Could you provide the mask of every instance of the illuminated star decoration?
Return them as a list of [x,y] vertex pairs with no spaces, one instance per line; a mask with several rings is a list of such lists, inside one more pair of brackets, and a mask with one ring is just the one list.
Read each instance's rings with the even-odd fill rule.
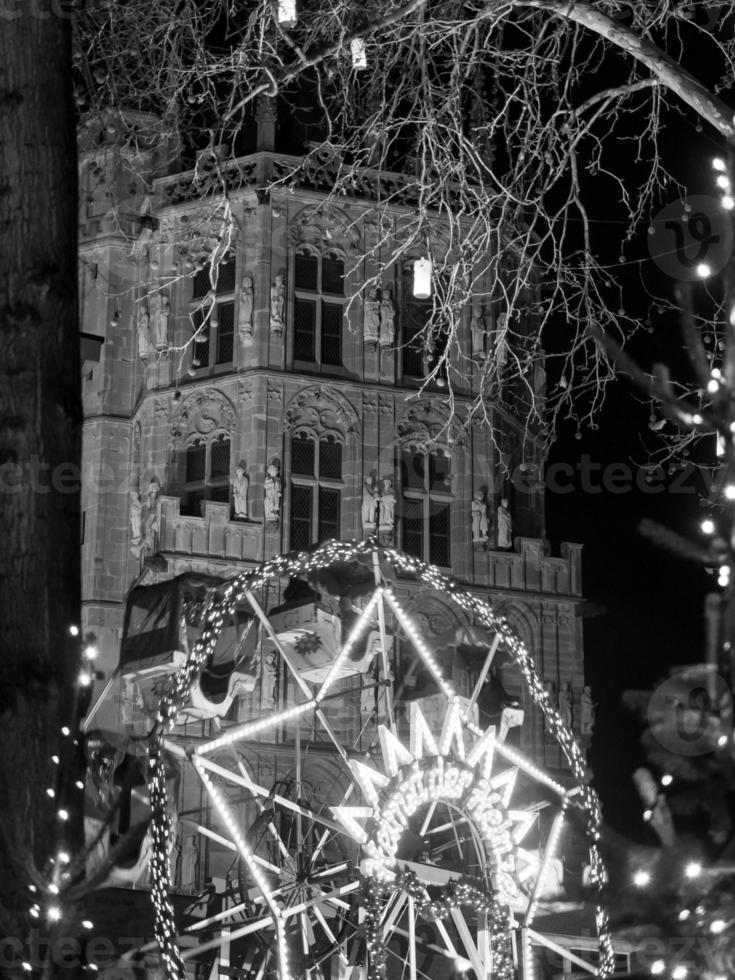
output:
[[[411,702],[408,748],[384,724],[378,727],[383,766],[381,771],[353,759],[349,763],[367,805],[332,806],[333,815],[362,846],[362,871],[366,880],[366,938],[370,959],[369,980],[385,978],[386,955],[383,923],[389,919],[394,925],[405,906],[409,905],[409,929],[416,913],[435,920],[450,916],[464,948],[459,953],[446,928],[440,931],[446,958],[470,963],[478,976],[485,976],[485,964],[491,963],[495,980],[509,980],[515,972],[509,944],[510,909],[524,913],[524,925],[530,926],[536,908],[519,886],[543,878],[542,865],[536,853],[520,845],[536,821],[535,810],[511,806],[519,770],[536,779],[541,772],[514,751],[506,749],[494,726],[482,734],[464,719],[461,699],[450,703],[439,736],[435,737],[417,702]],[[426,835],[439,804],[448,804],[460,817],[459,824],[469,823],[479,834],[490,870],[491,893],[461,877],[448,877],[441,901],[431,900],[428,889],[444,876],[433,867],[417,865],[413,871],[397,858],[399,843],[417,812],[425,813],[420,835]],[[558,793],[563,813],[568,800],[564,788],[551,779],[543,780]],[[543,860],[544,871],[553,854],[559,835],[552,832]],[[408,945],[409,968],[417,970],[415,946]],[[478,922],[478,939],[473,938],[472,920]],[[491,926],[489,941],[484,917],[489,916]],[[471,909],[469,922],[462,910],[463,905]]]

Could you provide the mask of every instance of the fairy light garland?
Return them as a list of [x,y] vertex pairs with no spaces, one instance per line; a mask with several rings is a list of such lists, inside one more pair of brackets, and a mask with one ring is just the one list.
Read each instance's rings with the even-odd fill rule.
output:
[[490,896],[470,878],[464,876],[450,882],[444,887],[440,898],[432,899],[415,874],[408,869],[397,874],[395,881],[390,885],[373,878],[363,880],[363,899],[365,939],[369,957],[367,980],[386,980],[387,948],[382,933],[382,915],[388,893],[396,889],[403,891],[413,900],[415,913],[433,921],[446,919],[454,909],[469,908],[476,914],[488,916],[492,957],[493,980],[512,980],[515,975],[510,931],[512,920],[510,909]]
[[[85,789],[82,779],[70,779],[70,770],[79,770],[81,735],[79,725],[87,709],[94,680],[102,677],[94,665],[98,654],[95,635],[89,632],[83,639],[78,624],[70,624],[67,633],[77,644],[79,669],[69,708],[69,723],[59,726],[59,748],[49,756],[49,760],[53,768],[53,782],[45,788],[45,796],[54,809],[55,831],[46,862],[36,883],[30,882],[28,888],[33,898],[27,909],[27,915],[34,923],[43,918],[54,926],[76,913],[65,906],[67,889],[83,869],[84,852],[77,853],[72,847],[67,826],[73,814],[83,809],[83,798],[78,794]],[[22,967],[25,972],[33,972],[33,965],[23,962]]]
[[[163,736],[174,724],[189,695],[192,684],[212,653],[220,632],[237,604],[244,601],[246,593],[261,590],[271,579],[313,573],[338,563],[370,559],[377,547],[372,541],[351,542],[330,541],[313,551],[280,555],[265,563],[257,570],[233,578],[220,596],[216,597],[205,612],[200,636],[186,662],[175,675],[168,691],[160,703],[156,727],[149,741],[150,776],[152,823],[151,895],[154,907],[156,936],[168,980],[185,980],[185,968],[175,940],[176,929],[168,892],[171,885],[168,847],[171,831],[163,752]],[[527,650],[505,619],[495,614],[490,606],[434,567],[391,548],[380,548],[382,558],[400,572],[414,577],[427,586],[443,593],[479,623],[500,635],[507,651],[521,672],[533,701],[541,711],[549,729],[554,735],[578,784],[574,802],[585,814],[590,863],[590,884],[599,892],[608,879],[599,847],[601,812],[597,795],[588,783],[586,759],[573,734],[551,702]],[[598,903],[595,913],[600,958],[598,975],[604,978],[613,974],[615,965],[607,913]],[[368,901],[376,901],[385,888],[384,883],[375,881],[366,885]],[[448,696],[455,694],[451,686],[444,680],[441,687]],[[432,662],[430,652],[410,622],[415,635]],[[380,980],[382,973],[369,973],[369,980]],[[386,588],[384,594],[390,605],[392,593]],[[414,897],[420,905],[426,898]]]

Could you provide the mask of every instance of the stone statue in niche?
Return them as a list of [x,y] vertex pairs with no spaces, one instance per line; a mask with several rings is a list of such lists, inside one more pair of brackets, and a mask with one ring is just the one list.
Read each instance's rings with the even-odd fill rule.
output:
[[284,276],[280,274],[276,276],[270,291],[270,326],[271,330],[276,336],[280,336],[283,332],[285,324],[285,289]]
[[395,329],[394,325],[395,315],[395,309],[391,298],[389,289],[385,288],[381,290],[380,313],[380,323],[379,342],[381,347],[389,347],[394,344],[395,336]]
[[485,323],[483,313],[483,307],[479,304],[473,304],[470,325],[472,354],[480,359],[484,359],[485,355]]
[[274,462],[267,467],[267,473],[264,483],[264,518],[267,523],[279,524],[280,520],[280,512],[282,491],[279,465]]
[[261,674],[261,710],[268,710],[272,711],[276,709],[277,702],[278,668],[278,652],[274,649],[272,650],[265,650],[263,654]]
[[240,336],[244,343],[248,343],[252,341],[253,333],[253,321],[254,289],[253,280],[250,275],[245,275],[242,280],[239,298],[239,316],[238,327]]
[[489,531],[489,524],[487,508],[487,494],[485,489],[481,488],[474,493],[471,504],[472,526],[473,542],[487,542]]
[[381,302],[378,295],[378,288],[372,287],[368,290],[367,297],[363,302],[364,310],[364,342],[369,345],[377,346],[380,338],[381,314]]
[[248,499],[249,479],[246,474],[245,469],[245,465],[243,461],[236,467],[232,482],[232,491],[234,518],[248,520]]
[[533,373],[533,382],[534,394],[540,403],[544,402],[546,390],[546,379],[545,352],[543,348],[540,348],[536,355]]
[[160,484],[157,478],[153,477],[150,482],[146,500],[145,513],[143,529],[143,544],[142,549],[147,555],[152,556],[158,551],[158,544],[160,528],[160,503],[159,499],[160,489]]
[[376,667],[374,663],[369,670],[363,675],[360,700],[361,706],[361,714],[365,717],[370,717],[375,712],[376,706]]
[[379,526],[382,531],[392,530],[394,526],[396,497],[392,479],[386,477],[381,482],[381,487],[379,503]]
[[150,317],[146,303],[142,303],[137,315],[137,339],[138,355],[142,361],[147,362],[150,354],[150,348],[151,344],[150,337]]
[[559,693],[558,702],[558,707],[559,713],[564,724],[571,729],[573,721],[573,696],[568,682],[563,682]]
[[497,546],[499,549],[508,550],[512,548],[512,518],[508,508],[508,499],[503,497],[497,511]]
[[592,735],[596,719],[595,714],[595,703],[593,699],[590,685],[585,685],[580,700],[580,729],[582,735]]
[[366,537],[375,530],[377,516],[380,500],[380,493],[376,476],[374,471],[364,482],[362,508],[362,523],[363,533]]
[[129,521],[130,519],[131,549],[136,556],[140,554],[140,547],[142,540],[142,503],[139,491],[133,489],[131,493]]
[[169,348],[168,331],[168,326],[170,314],[170,301],[168,296],[164,293],[159,295],[159,303],[156,318],[156,349],[160,351]]
[[503,313],[498,316],[496,328],[495,347],[495,360],[497,369],[501,370],[507,362],[509,353],[508,332],[508,317],[506,313]]

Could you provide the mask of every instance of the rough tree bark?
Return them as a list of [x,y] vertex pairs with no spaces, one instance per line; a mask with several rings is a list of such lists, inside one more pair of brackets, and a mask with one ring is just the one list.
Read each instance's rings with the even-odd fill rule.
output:
[[[73,711],[79,641],[69,636],[69,625],[79,621],[80,599],[79,449],[81,412],[76,297],[77,179],[71,67],[70,23],[57,4],[20,2],[0,5],[0,793],[0,933],[23,938],[28,929],[29,875],[40,881],[54,837],[55,806],[45,793],[56,777],[50,756],[59,749],[59,729]],[[72,847],[82,822],[78,806],[64,832]]]

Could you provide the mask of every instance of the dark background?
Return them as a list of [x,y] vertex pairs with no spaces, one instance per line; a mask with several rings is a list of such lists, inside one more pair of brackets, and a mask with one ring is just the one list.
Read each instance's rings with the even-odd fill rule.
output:
[[[616,829],[641,840],[652,840],[652,832],[641,820],[642,807],[630,778],[634,768],[646,761],[640,746],[641,725],[637,717],[622,706],[621,695],[627,689],[650,689],[674,666],[704,660],[703,602],[706,592],[716,588],[714,578],[702,567],[652,543],[640,534],[640,521],[646,516],[701,544],[700,522],[709,512],[707,478],[691,468],[667,472],[664,491],[656,494],[639,489],[644,480],[635,478],[627,492],[586,492],[577,473],[572,494],[547,493],[547,529],[555,554],[562,540],[583,542],[584,596],[605,609],[599,615],[584,619],[586,676],[597,705],[596,729],[588,756],[606,820]],[[650,258],[646,230],[625,247],[626,264],[619,263],[618,221],[625,215],[616,205],[617,195],[601,193],[598,200],[607,202],[594,211],[596,256],[615,271],[621,283],[624,308],[649,324],[630,341],[629,351],[644,370],[657,360],[668,364],[675,378],[691,376],[677,312],[659,312],[650,295],[673,301],[676,281],[664,274]],[[614,463],[629,463],[633,472],[647,460],[647,448],[655,446],[656,436],[649,427],[651,404],[625,377],[611,384],[595,430],[584,426],[578,436],[576,423],[562,424],[548,462],[579,463],[586,455],[603,469]],[[702,131],[697,120],[674,117],[662,133],[662,157],[690,194],[718,196],[710,160],[724,151],[720,140],[710,131]],[[694,308],[705,313],[712,307],[704,285],[693,286]],[[715,462],[713,435],[693,454],[701,462]],[[634,175],[620,145],[621,172]],[[722,287],[720,278],[708,286],[716,292]],[[673,187],[668,200],[677,200],[681,193]],[[600,487],[599,468],[591,485]],[[677,477],[682,486],[676,491],[672,484]]]

